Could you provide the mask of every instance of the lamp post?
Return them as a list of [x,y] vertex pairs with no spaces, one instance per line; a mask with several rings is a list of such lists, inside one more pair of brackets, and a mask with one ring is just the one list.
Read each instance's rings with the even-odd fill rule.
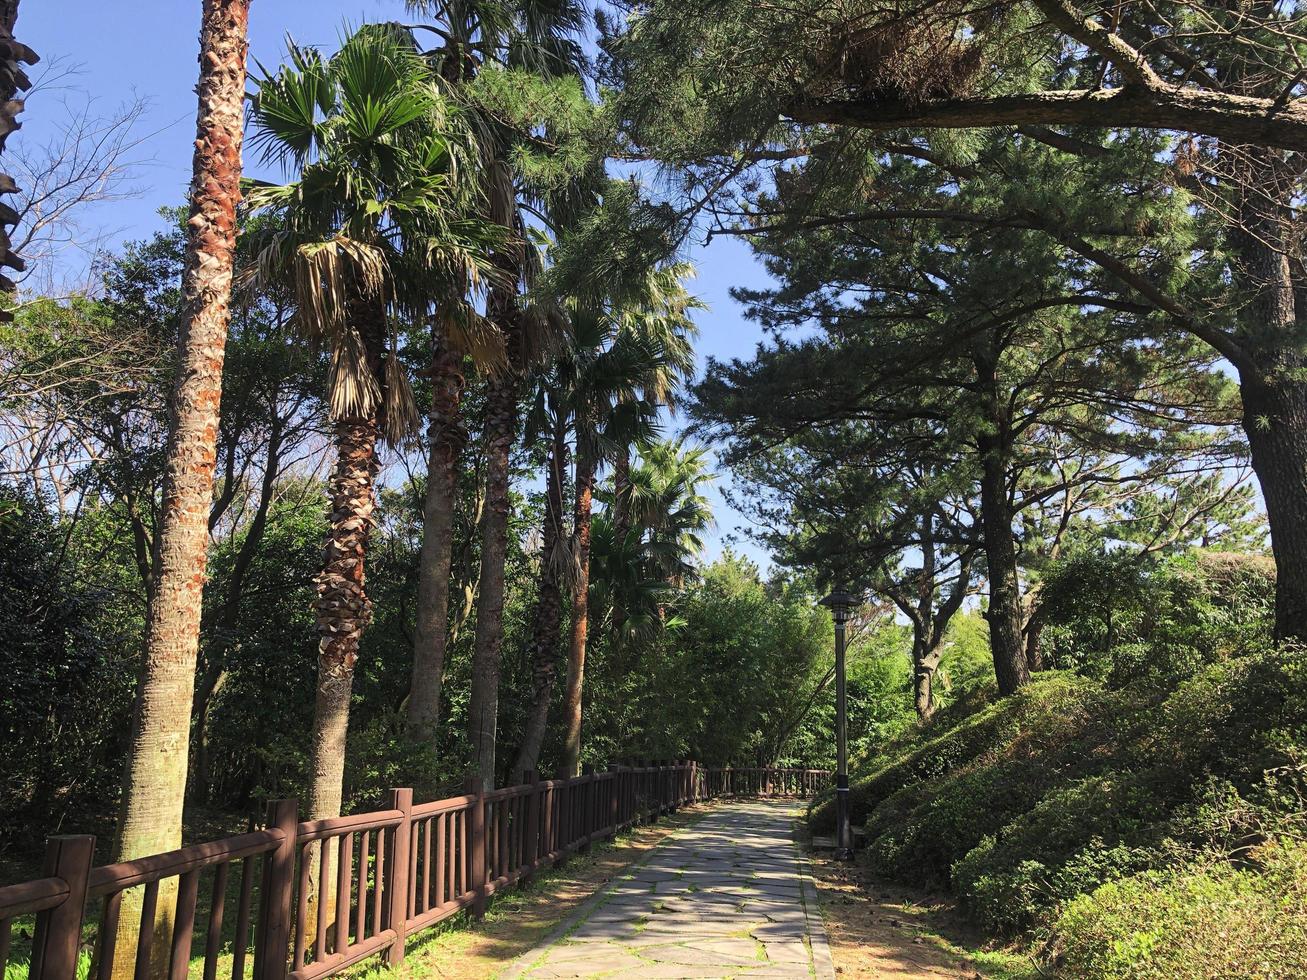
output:
[[851,593],[837,589],[820,601],[821,605],[831,610],[835,631],[836,675],[836,730],[837,752],[836,819],[835,856],[837,860],[851,860],[853,855],[853,842],[849,811],[849,788],[847,746],[847,706],[845,660],[846,646],[845,627],[853,608],[860,604],[859,598]]

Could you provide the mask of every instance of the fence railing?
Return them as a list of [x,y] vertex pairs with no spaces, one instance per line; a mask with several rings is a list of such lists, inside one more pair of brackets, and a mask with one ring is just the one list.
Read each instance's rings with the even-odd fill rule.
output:
[[[368,957],[380,955],[392,966],[403,962],[406,937],[464,910],[481,916],[489,898],[598,841],[697,801],[735,796],[809,796],[823,789],[831,775],[826,771],[776,768],[705,768],[689,761],[666,765],[624,766],[564,780],[530,779],[522,785],[414,805],[410,789],[392,789],[386,810],[300,823],[294,800],[270,803],[265,830],[122,863],[92,868],[94,837],[65,835],[48,840],[43,878],[0,888],[0,977],[5,977],[14,922],[35,914],[28,980],[71,980],[81,974],[99,980],[114,976],[257,980],[311,980],[331,976]],[[160,905],[174,910],[170,928],[158,927]]]

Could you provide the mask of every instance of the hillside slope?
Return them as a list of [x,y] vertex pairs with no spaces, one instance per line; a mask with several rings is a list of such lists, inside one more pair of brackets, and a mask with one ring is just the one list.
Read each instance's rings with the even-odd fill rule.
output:
[[[1307,796],[1307,653],[1297,648],[1243,655],[1209,667],[1168,690],[1142,684],[1114,691],[1072,673],[1046,673],[1013,697],[999,701],[982,697],[956,705],[926,729],[866,762],[854,776],[851,798],[855,823],[866,827],[866,859],[877,874],[918,885],[948,887],[958,895],[969,915],[996,935],[1029,937],[1066,977],[1291,977],[1307,975],[1307,851],[1300,842]],[[811,814],[815,828],[830,827],[831,802],[819,801]]]

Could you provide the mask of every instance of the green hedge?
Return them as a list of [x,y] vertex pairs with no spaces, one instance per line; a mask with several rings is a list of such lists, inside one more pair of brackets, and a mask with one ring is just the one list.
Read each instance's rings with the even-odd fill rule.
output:
[[1307,844],[1286,841],[1270,843],[1255,852],[1251,866],[1239,869],[1224,861],[1169,872],[1149,871],[1105,885],[1070,902],[1057,920],[1059,974],[1067,977],[1100,980],[1200,980],[1237,977],[1261,980],[1295,980],[1307,976]]
[[[853,782],[853,811],[867,828],[867,859],[878,874],[919,885],[952,887],[974,919],[997,933],[1048,930],[1065,907],[1107,883],[1151,872],[1176,872],[1303,824],[1302,759],[1307,758],[1307,652],[1293,647],[1252,652],[1215,665],[1169,689],[1141,683],[1115,692],[1093,681],[1067,674],[1043,674],[1017,694],[931,728],[872,761]],[[817,822],[827,818],[825,803],[813,810]]]

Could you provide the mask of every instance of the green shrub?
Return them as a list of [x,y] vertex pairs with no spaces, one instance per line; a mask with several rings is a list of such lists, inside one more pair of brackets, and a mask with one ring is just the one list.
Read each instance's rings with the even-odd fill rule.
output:
[[1307,976],[1307,844],[1286,841],[1270,843],[1254,854],[1255,866],[1237,869],[1221,859],[1200,867],[1167,872],[1148,871],[1105,885],[1069,903],[1058,919],[1056,930],[1059,963],[1062,975],[1072,978],[1151,980],[1197,980],[1234,977],[1282,980]]
[[[898,785],[871,808],[866,821],[871,866],[878,872],[893,877],[908,876],[928,884],[948,884],[952,865],[989,835],[998,835],[1010,821],[1031,809],[1072,770],[1084,775],[1111,763],[1119,752],[1118,735],[1129,728],[1123,719],[1130,704],[1085,679],[1053,673],[1039,678],[1017,694],[996,703],[951,733],[931,741],[897,768]],[[876,780],[883,787],[893,771]]]
[[1242,853],[1275,836],[1300,833],[1307,816],[1307,652],[1291,645],[1215,663],[1171,688],[1143,681],[1114,692],[1089,679],[1067,674],[1042,675],[1017,694],[931,729],[880,757],[854,783],[855,815],[865,813],[869,864],[879,874],[919,884],[947,885],[957,892],[969,914],[988,929],[1008,933],[1048,928],[1069,904],[1113,881],[1130,880],[1144,872],[1180,874],[1201,855]]
[[[870,760],[862,772],[853,772],[850,790],[850,811],[853,822],[858,825],[901,790],[922,786],[1012,749],[1026,756],[1030,753],[1017,747],[1041,738],[1058,717],[1084,717],[1082,706],[1096,699],[1101,688],[1095,682],[1064,673],[1048,673],[1012,697],[992,703],[980,695],[954,708],[971,708],[973,713],[944,713],[914,738]],[[826,799],[815,802],[810,818],[814,829],[821,831],[834,827],[833,801]]]
[[1275,564],[1265,555],[1196,551],[1153,562],[1127,550],[1076,552],[1054,564],[1047,572],[1041,591],[1042,647],[1048,664],[1094,677],[1115,688],[1142,681],[1169,685],[1218,662],[1265,643],[1272,633]]

